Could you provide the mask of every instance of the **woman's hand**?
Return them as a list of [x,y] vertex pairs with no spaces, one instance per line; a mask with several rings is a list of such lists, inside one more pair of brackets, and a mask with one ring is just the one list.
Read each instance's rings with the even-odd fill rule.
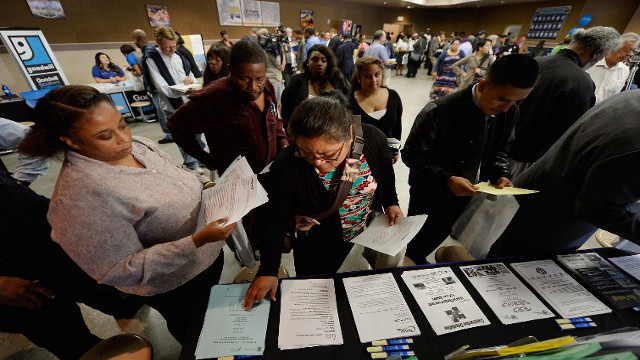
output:
[[389,221],[389,225],[392,226],[396,223],[396,219],[400,217],[403,217],[404,215],[402,211],[399,206],[395,205],[391,206],[389,206],[385,208],[385,214],[386,214]]
[[272,301],[276,301],[276,294],[278,286],[278,278],[275,276],[257,276],[248,290],[244,301],[242,305],[247,311],[251,309],[255,302],[263,303],[263,299],[270,290],[271,294],[270,298]]
[[477,75],[481,75],[482,74],[482,70],[480,68],[476,68],[475,71],[475,72]]
[[309,231],[312,226],[316,225],[320,225],[320,222],[310,217],[305,216],[295,215],[296,226],[295,229],[301,231]]
[[197,232],[192,236],[193,241],[196,247],[200,247],[208,243],[218,241],[222,241],[228,238],[236,226],[236,222],[223,227],[223,224],[229,219],[226,217],[215,221],[207,225]]
[[54,299],[55,297],[55,293],[33,281],[15,277],[8,277],[0,276],[0,305],[5,305],[23,307],[33,309],[42,306],[43,298]]

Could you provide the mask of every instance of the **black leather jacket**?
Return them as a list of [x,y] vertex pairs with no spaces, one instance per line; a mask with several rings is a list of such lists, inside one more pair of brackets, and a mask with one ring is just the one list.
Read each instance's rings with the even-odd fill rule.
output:
[[428,103],[417,116],[401,153],[403,162],[410,168],[409,183],[411,187],[421,187],[429,208],[437,208],[446,203],[449,198],[455,196],[445,185],[450,176],[459,176],[474,182],[480,168],[480,181],[495,181],[501,177],[511,178],[506,153],[513,139],[515,123],[519,115],[519,109],[514,105],[507,111],[488,118],[473,101],[472,85],[463,90]]

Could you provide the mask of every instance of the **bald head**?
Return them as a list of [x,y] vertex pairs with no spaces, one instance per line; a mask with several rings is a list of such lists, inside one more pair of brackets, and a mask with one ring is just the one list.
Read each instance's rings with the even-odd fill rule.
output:
[[147,44],[148,40],[147,39],[147,34],[141,29],[136,29],[132,31],[132,36],[136,45],[140,48],[146,44]]

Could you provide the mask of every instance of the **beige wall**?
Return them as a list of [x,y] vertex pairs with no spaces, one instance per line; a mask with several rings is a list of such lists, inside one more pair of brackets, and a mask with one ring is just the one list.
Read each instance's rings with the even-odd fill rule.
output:
[[[36,27],[41,28],[51,43],[73,43],[130,41],[131,30],[141,28],[151,36],[153,31],[146,16],[145,5],[150,2],[146,0],[111,0],[107,1],[79,0],[66,0],[62,2],[67,18],[62,20],[38,19],[32,16],[25,0],[2,0],[2,11],[0,11],[0,25],[5,26]],[[321,31],[327,30],[331,27],[339,28],[341,18],[346,18],[363,25],[366,32],[371,33],[382,26],[384,14],[382,8],[336,0],[279,0],[282,24],[293,28],[300,27],[300,9],[314,10],[316,28]],[[163,0],[153,3],[167,6],[173,28],[185,34],[202,34],[205,39],[218,39],[221,28],[215,0]],[[250,27],[240,27],[224,26],[232,38],[239,38],[250,31]]]
[[[401,24],[414,24],[415,31],[425,31],[428,26],[433,31],[445,30],[448,34],[453,30],[471,33],[484,29],[491,33],[501,34],[506,24],[522,24],[525,33],[536,8],[571,5],[571,13],[560,34],[560,39],[575,25],[582,14],[589,13],[593,15],[591,26],[598,25],[612,26],[621,31],[640,31],[640,9],[636,0],[558,0],[521,4],[475,8],[443,9],[393,9],[355,4],[337,0],[299,0],[280,0],[281,21],[287,26],[298,27],[300,9],[314,10],[316,29],[323,31],[332,27],[339,28],[340,19],[346,18],[363,25],[363,32],[371,34],[385,23],[397,23],[397,16],[405,16]],[[130,34],[131,30],[139,27],[152,34],[145,12],[146,0],[116,0],[104,1],[66,0],[62,2],[67,16],[64,20],[37,19],[32,16],[24,0],[1,0],[0,25],[5,26],[37,27],[43,30],[70,82],[74,84],[92,83],[91,72],[96,51],[102,51],[108,54],[114,62],[122,67],[127,63],[117,49],[120,45],[131,41]],[[223,28],[218,23],[218,14],[215,0],[164,0],[158,3],[168,6],[173,27],[185,34],[202,34],[207,45],[219,37],[219,31]],[[15,92],[27,91],[28,87],[13,59],[0,46],[0,82],[5,83]],[[235,40],[248,32],[249,27],[224,27]],[[69,49],[64,43],[76,44],[76,50]],[[79,47],[77,43],[88,43]]]
[[[593,21],[587,26],[612,26],[621,32],[625,31],[632,17],[638,8],[638,0],[554,0],[539,2],[478,8],[440,9],[401,9],[389,12],[385,22],[397,23],[397,16],[404,16],[403,23],[413,23],[415,31],[425,31],[429,26],[432,32],[443,30],[449,35],[453,31],[464,31],[468,34],[474,33],[484,29],[490,34],[501,34],[505,26],[511,24],[515,25],[522,24],[521,34],[526,34],[532,17],[538,7],[572,6],[570,14],[559,35],[558,40],[563,39],[570,29],[578,25],[578,19],[584,14],[593,14]],[[636,27],[640,27],[640,13],[634,16]]]

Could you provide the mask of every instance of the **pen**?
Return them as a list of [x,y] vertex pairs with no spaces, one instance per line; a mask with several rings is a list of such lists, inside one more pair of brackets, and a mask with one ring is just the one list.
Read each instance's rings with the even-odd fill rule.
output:
[[588,317],[580,317],[578,318],[556,319],[556,322],[559,324],[574,324],[579,323],[592,322],[592,319]]
[[399,352],[382,352],[372,353],[370,354],[372,359],[385,359],[391,356],[395,355],[408,357],[409,356],[413,356],[416,354],[412,351],[401,351]]
[[372,341],[371,344],[373,346],[397,345],[409,344],[413,343],[413,339],[407,338],[400,338],[398,339],[392,339],[386,340]]
[[368,347],[367,350],[370,353],[378,352],[395,351],[410,350],[410,349],[409,345],[392,345],[388,346],[380,346]]

